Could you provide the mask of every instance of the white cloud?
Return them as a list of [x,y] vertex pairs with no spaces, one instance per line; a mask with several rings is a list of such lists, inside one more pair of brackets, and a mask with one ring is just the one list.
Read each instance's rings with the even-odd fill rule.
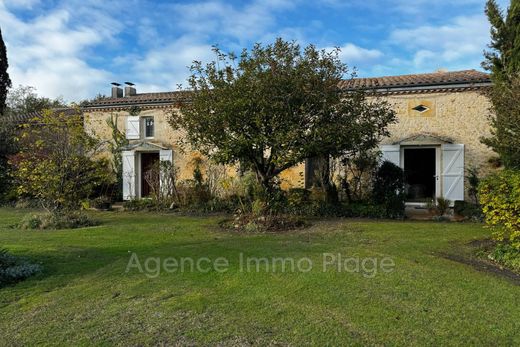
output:
[[[17,17],[6,8],[3,3],[0,3],[0,23],[2,23],[2,32],[7,48],[10,78],[15,86],[20,84],[34,86],[41,95],[49,97],[56,97],[63,96],[66,100],[75,101],[95,95],[98,89],[95,85],[104,84],[110,79],[110,72],[90,66],[87,62],[86,56],[90,49],[112,39],[112,34],[107,23],[107,17],[98,16],[95,8],[90,12],[91,16],[88,20],[91,25],[78,20],[76,16],[83,10],[78,6],[74,12],[67,6],[62,6],[31,19],[23,20]],[[72,1],[66,5],[73,6]],[[25,4],[30,5],[26,0]]]
[[[287,0],[257,0],[245,5],[231,5],[223,1],[213,0],[198,3],[149,6],[139,2],[88,0],[77,0],[59,1],[51,10],[44,11],[37,0],[17,0],[7,6],[0,0],[0,21],[7,46],[10,65],[9,71],[14,85],[21,84],[35,86],[41,95],[52,97],[64,96],[68,100],[80,100],[104,91],[111,80],[130,80],[138,83],[139,92],[174,89],[178,83],[184,83],[189,73],[188,66],[195,60],[209,60],[214,58],[209,37],[218,35],[220,44],[227,49],[239,49],[253,41],[275,30],[276,14],[293,7],[295,2]],[[38,7],[30,14],[40,14],[37,18],[18,17],[10,10],[16,8]],[[96,55],[96,48],[107,50],[109,46],[113,51],[124,49],[128,50],[114,55],[113,59]],[[135,46],[124,43],[118,35],[123,31],[134,38]],[[106,68],[94,67],[93,62],[105,64]],[[108,65],[116,70],[109,71]]]
[[[8,7],[15,8],[31,8],[40,3],[40,0],[7,0],[5,3]],[[2,1],[4,0],[0,1],[0,5],[4,4],[4,1]]]
[[128,57],[119,57],[124,61],[131,64],[131,76],[132,82],[137,83],[138,92],[149,92],[171,90],[175,90],[178,84],[184,85],[189,74],[188,67],[192,64],[193,60],[199,60],[207,62],[215,58],[210,45],[201,43],[189,36],[185,36],[163,47],[154,49],[149,51],[141,57],[132,56]]
[[[372,70],[379,60],[380,62],[385,55],[380,50],[374,49],[369,49],[361,47],[352,43],[346,43],[336,48],[340,49],[339,55],[340,60],[345,63],[351,72],[359,76],[364,76]],[[323,48],[327,51],[331,51],[335,48],[330,46]]]
[[[271,42],[277,37],[296,40],[303,46],[312,42],[320,47],[336,45],[332,37],[338,41],[341,49],[340,58],[352,68],[356,67],[360,75],[389,74],[428,71],[441,67],[452,69],[478,67],[484,49],[489,40],[489,27],[482,11],[484,0],[440,0],[436,2],[425,0],[387,0],[383,7],[380,0],[321,0],[321,4],[313,5],[297,0],[254,0],[247,2],[228,2],[224,0],[203,0],[191,3],[182,2],[160,3],[132,0],[54,0],[52,8],[45,0],[0,0],[0,23],[7,46],[11,77],[14,84],[34,85],[40,94],[51,97],[63,96],[69,100],[77,100],[109,91],[108,83],[114,80],[136,82],[139,92],[175,89],[178,83],[184,83],[189,73],[188,67],[194,59],[206,61],[214,59],[210,44],[218,43],[223,49],[237,52],[255,42]],[[374,31],[367,30],[367,36],[353,39],[347,31],[340,30],[335,23],[323,21],[320,5],[324,3],[366,13],[367,21],[374,19],[374,14],[385,15],[389,11],[403,21],[389,23],[381,21],[380,26],[399,26],[388,35],[383,30],[382,35],[387,38],[374,43]],[[455,8],[467,14],[452,20],[445,10]],[[302,8],[303,17],[293,17]],[[317,14],[307,12],[315,9]],[[444,23],[433,25],[424,23]]]
[[340,47],[339,47],[341,51],[339,56],[342,61],[346,63],[355,65],[361,63],[366,63],[377,59],[383,56],[382,52],[376,49],[368,49],[360,47],[351,43],[347,43]]
[[484,15],[477,15],[475,16],[464,16],[456,17],[451,23],[438,26],[433,26],[427,25],[409,29],[398,29],[393,31],[390,35],[389,40],[390,44],[403,48],[412,55],[410,62],[414,68],[421,70],[428,69],[435,69],[440,67],[463,66],[465,62],[468,67],[476,68],[475,64],[479,59],[482,60],[482,52],[489,41],[489,25]]
[[217,33],[228,36],[240,40],[257,40],[259,36],[263,35],[271,29],[275,23],[275,14],[280,11],[289,9],[295,6],[296,1],[282,0],[270,0],[266,1],[258,0],[241,7],[233,6],[229,3],[218,1],[210,1],[198,3],[182,4],[178,4],[173,7],[178,15],[178,23],[181,28],[192,34],[206,34]]

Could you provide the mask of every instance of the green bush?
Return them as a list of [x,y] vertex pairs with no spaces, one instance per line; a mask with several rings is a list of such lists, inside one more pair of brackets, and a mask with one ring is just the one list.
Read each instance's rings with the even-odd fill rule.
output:
[[20,229],[29,230],[64,229],[73,229],[97,225],[98,221],[92,220],[87,214],[80,212],[61,212],[57,213],[49,213],[27,214],[17,226]]
[[[158,207],[156,202],[151,199],[132,199],[134,200],[125,201],[123,204],[124,209],[128,211],[148,211],[157,210]],[[163,206],[164,209],[167,206]]]
[[311,191],[303,188],[292,188],[288,190],[287,195],[287,201],[289,206],[292,207],[296,207],[301,206],[310,202]]
[[384,206],[386,217],[399,219],[404,217],[405,209],[404,177],[404,173],[402,169],[391,162],[384,161],[377,171],[374,178],[372,195],[373,205],[380,206]]
[[345,207],[345,212],[344,216],[352,218],[387,218],[388,216],[387,210],[386,206],[382,205],[374,205],[374,204],[358,202],[359,203],[351,203]]
[[484,217],[483,216],[481,207],[479,205],[465,201],[455,201],[454,204],[454,211],[456,215],[468,218],[477,221],[482,221]]
[[9,284],[15,283],[25,279],[37,273],[41,272],[42,268],[40,265],[27,262],[21,259],[10,254],[4,249],[0,249],[0,287]]
[[507,243],[501,243],[503,244],[498,244],[495,248],[488,256],[491,260],[510,268],[520,273],[520,252],[515,248],[511,245]]
[[496,240],[500,242],[508,241],[517,251],[520,251],[520,171],[505,170],[486,178],[480,183],[479,192],[480,201],[485,218],[486,223],[493,228],[493,235]]
[[109,210],[111,206],[111,199],[107,196],[99,196],[94,199],[91,202],[92,207],[93,207],[100,210]]
[[[444,197],[439,197],[434,200],[432,200],[427,203],[427,207],[430,212],[435,214],[437,217],[441,217],[446,215],[450,208],[451,202],[451,200],[443,198]],[[442,220],[442,218],[439,219]]]
[[226,198],[213,198],[207,201],[185,207],[182,209],[189,210],[194,210],[199,212],[212,213],[219,212],[228,213],[232,213],[236,211],[240,206],[240,199],[236,196],[230,196]]

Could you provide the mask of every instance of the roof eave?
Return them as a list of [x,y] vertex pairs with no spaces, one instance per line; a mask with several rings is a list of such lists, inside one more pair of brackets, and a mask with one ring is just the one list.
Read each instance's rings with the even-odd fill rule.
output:
[[484,81],[485,82],[463,83],[449,83],[435,84],[413,85],[389,86],[381,87],[377,87],[345,88],[342,90],[347,92],[352,91],[370,91],[378,93],[395,93],[402,92],[425,91],[432,91],[441,89],[445,90],[454,89],[481,88],[484,88],[492,86],[492,82]]
[[92,111],[99,110],[109,108],[126,108],[130,107],[135,106],[157,107],[172,106],[178,103],[187,102],[183,100],[166,100],[164,101],[139,101],[133,102],[111,103],[99,104],[91,105],[87,105],[83,107],[86,110],[94,110]]

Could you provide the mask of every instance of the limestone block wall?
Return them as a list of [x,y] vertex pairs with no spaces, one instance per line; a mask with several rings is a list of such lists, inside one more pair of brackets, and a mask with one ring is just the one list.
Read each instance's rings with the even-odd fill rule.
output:
[[[398,95],[385,97],[397,113],[399,121],[389,127],[391,135],[383,141],[383,144],[390,144],[418,134],[429,134],[443,138],[451,139],[453,143],[465,144],[465,162],[466,168],[473,167],[479,168],[483,174],[488,173],[493,168],[487,161],[497,155],[479,140],[490,135],[490,128],[488,119],[490,103],[486,96],[476,91],[467,91],[452,93],[437,93],[414,95]],[[430,109],[422,114],[412,108],[419,105],[425,105]]]
[[[180,147],[178,141],[184,137],[183,131],[174,131],[167,121],[171,113],[172,109],[152,109],[141,111],[140,116],[154,116],[154,138],[148,141],[173,149],[174,165],[179,169],[179,180],[192,179],[194,170],[193,159],[201,157],[200,153],[196,151]],[[106,121],[111,117],[117,120],[118,129],[124,133],[126,130],[126,120],[129,114],[128,111],[104,111],[93,111],[85,113],[84,122],[85,129],[90,133],[104,141],[110,141],[112,138],[111,130]],[[287,170],[280,175],[282,188],[286,189],[294,187],[303,187],[304,177],[304,163]],[[226,169],[228,176],[235,176],[237,171],[233,166]],[[111,155],[108,150],[105,153],[106,157]],[[131,140],[131,142],[138,142],[142,140]]]
[[[383,144],[391,144],[419,134],[427,134],[449,139],[456,143],[465,144],[465,168],[476,167],[480,169],[482,176],[494,169],[488,160],[497,155],[479,141],[481,137],[490,135],[490,129],[488,119],[490,104],[488,98],[476,91],[466,91],[464,92],[434,93],[411,95],[394,95],[382,97],[392,105],[398,116],[398,122],[389,127],[391,135],[383,140]],[[155,135],[152,142],[164,145],[173,149],[174,153],[174,164],[179,170],[179,179],[190,179],[193,175],[192,159],[201,155],[195,151],[182,149],[178,144],[178,140],[184,136],[182,131],[174,131],[167,122],[171,109],[151,109],[141,111],[140,116],[154,116],[155,124]],[[99,138],[109,141],[111,137],[111,130],[107,124],[107,119],[112,116],[117,118],[118,129],[125,132],[127,111],[92,111],[85,114],[85,128]],[[302,163],[280,174],[283,189],[304,186],[304,179],[305,165]],[[422,113],[413,109],[420,105],[425,105],[428,109]],[[228,173],[233,176],[237,170],[228,167]]]
[[[173,149],[174,165],[179,169],[179,179],[191,179],[193,176],[193,169],[192,160],[196,157],[201,157],[197,151],[185,150],[179,146],[178,141],[184,136],[181,131],[174,131],[168,122],[168,118],[172,110],[164,109],[151,109],[141,111],[140,116],[154,116],[154,138],[146,140]],[[127,111],[94,111],[85,113],[84,124],[86,130],[103,141],[110,141],[112,137],[111,129],[106,122],[111,117],[117,120],[117,125],[119,130],[125,133],[126,129],[126,121],[129,114]],[[130,142],[139,142],[143,140],[130,140]],[[108,149],[105,155],[110,156]]]

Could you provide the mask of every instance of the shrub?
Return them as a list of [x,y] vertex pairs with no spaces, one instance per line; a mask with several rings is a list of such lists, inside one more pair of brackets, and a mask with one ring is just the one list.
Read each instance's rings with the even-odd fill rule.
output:
[[479,187],[479,196],[486,223],[493,228],[493,236],[498,242],[509,241],[516,250],[520,252],[520,172],[510,170],[506,170],[483,179]]
[[258,200],[253,201],[253,202],[251,206],[251,211],[252,215],[258,217],[264,215],[266,212],[267,207],[265,202],[262,200],[256,199]]
[[4,286],[4,285],[18,282],[40,272],[41,272],[42,268],[39,264],[32,264],[25,261],[10,254],[4,249],[0,249],[0,287]]
[[25,198],[22,198],[15,201],[14,206],[16,209],[24,209],[37,208],[41,208],[41,205],[38,200]]
[[345,217],[358,218],[384,218],[388,217],[387,209],[385,205],[376,205],[368,203],[359,202],[357,203],[352,203],[346,206],[344,214]]
[[391,218],[403,218],[405,210],[404,176],[403,169],[390,162],[384,161],[377,171],[374,178],[372,198],[374,205],[384,206],[386,217]]
[[441,197],[439,197],[435,200],[437,200],[437,206],[438,212],[440,216],[443,216],[449,211],[451,203],[452,203],[451,200]]
[[306,189],[300,188],[291,188],[287,193],[287,197],[288,205],[291,207],[296,207],[301,206],[310,202],[310,199],[311,191]]
[[475,204],[465,201],[455,201],[454,204],[454,211],[456,215],[461,216],[477,221],[482,221],[483,219],[482,209],[481,209],[480,205]]
[[87,214],[80,212],[62,212],[58,213],[27,214],[17,226],[20,229],[29,230],[62,229],[73,229],[97,225],[98,221],[92,220]]
[[73,115],[46,110],[39,115],[22,126],[18,138],[20,151],[8,158],[13,169],[12,174],[16,184],[19,196],[36,199],[48,210],[70,210],[79,209],[82,201],[92,196],[94,192],[111,181],[112,177],[107,159],[99,159],[100,141],[84,131],[82,116],[79,111]]
[[111,200],[109,197],[105,196],[100,196],[92,200],[92,206],[97,209],[102,210],[109,210],[111,206]]
[[238,231],[249,232],[278,232],[303,228],[309,226],[305,221],[295,216],[279,214],[273,215],[254,216],[253,214],[236,214],[233,220],[224,222],[222,226],[226,228],[231,228]]
[[474,203],[478,205],[479,204],[478,195],[478,187],[480,183],[480,179],[479,172],[478,168],[474,167],[472,167],[467,170],[467,174],[466,178],[468,182],[469,186],[468,190],[468,194],[472,199]]
[[372,190],[373,177],[378,167],[379,152],[371,149],[366,151],[362,149],[351,154],[341,159],[342,169],[344,171],[343,176],[340,180],[342,191],[349,202],[356,202],[368,200],[370,197]]
[[506,243],[501,243],[503,244],[498,244],[495,248],[488,256],[490,259],[500,264],[502,264],[520,273],[520,252],[510,244]]
[[429,211],[440,217],[444,216],[449,210],[451,204],[451,200],[443,198],[444,197],[437,197],[435,201],[431,201],[427,203],[427,207]]
[[156,210],[157,208],[157,203],[151,199],[132,199],[134,200],[125,201],[123,204],[124,209],[128,211],[147,211]]

